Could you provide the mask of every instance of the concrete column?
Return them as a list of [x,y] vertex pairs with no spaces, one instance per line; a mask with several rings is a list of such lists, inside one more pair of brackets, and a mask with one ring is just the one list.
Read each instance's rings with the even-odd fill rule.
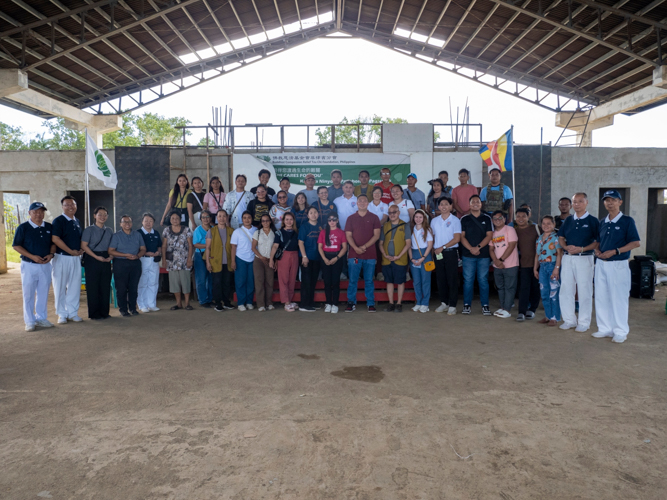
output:
[[570,130],[576,134],[575,140],[577,145],[581,147],[592,147],[592,134],[593,130],[613,125],[613,115],[597,119],[594,114],[594,110],[589,111],[561,112],[556,114],[556,118],[555,122],[556,126]]
[[4,193],[0,192],[0,204],[3,208],[2,212],[0,212],[0,274],[6,273],[7,271],[6,241],[5,225],[4,214],[4,201],[3,194]]

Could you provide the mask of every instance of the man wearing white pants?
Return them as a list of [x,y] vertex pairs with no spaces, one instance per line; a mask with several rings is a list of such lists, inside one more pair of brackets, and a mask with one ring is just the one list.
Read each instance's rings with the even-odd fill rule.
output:
[[591,335],[595,338],[602,338],[611,337],[614,343],[624,343],[629,333],[628,317],[629,303],[629,296],[631,285],[631,273],[628,263],[631,250],[640,246],[640,240],[634,220],[620,212],[622,198],[618,190],[609,190],[604,193],[602,200],[609,215],[601,221],[600,230],[600,247],[594,252],[598,259],[595,272],[595,280],[596,290],[595,299],[596,319],[598,331]]
[[78,314],[80,300],[81,280],[81,256],[83,252],[81,245],[82,230],[79,222],[75,216],[77,205],[75,199],[71,196],[65,196],[61,201],[63,214],[55,218],[52,224],[52,240],[57,248],[53,263],[53,271],[52,271],[56,311],[59,324],[65,324],[69,320],[76,322],[82,321]]
[[41,202],[33,202],[29,208],[30,220],[23,223],[17,228],[12,246],[21,256],[21,276],[23,296],[23,307],[25,331],[34,331],[36,326],[45,327],[54,327],[47,319],[47,303],[48,293],[51,282],[51,261],[54,255],[55,247],[51,241],[52,225],[43,221],[46,208]]
[[153,229],[155,218],[151,213],[148,212],[143,214],[142,221],[142,226],[138,231],[143,238],[146,248],[146,252],[141,258],[142,272],[138,287],[138,291],[137,306],[142,313],[146,313],[160,310],[156,306],[156,300],[159,284],[159,263],[161,259],[161,254],[162,240],[159,233]]
[[[584,332],[589,329],[592,317],[594,262],[593,251],[598,248],[599,228],[599,220],[587,212],[588,199],[586,193],[576,193],[572,199],[575,214],[568,217],[563,223],[558,233],[559,243],[566,253],[562,258],[560,299],[560,304],[563,323],[559,329],[567,330],[576,327],[576,332]],[[578,294],[579,308],[579,318],[575,312],[575,294]]]

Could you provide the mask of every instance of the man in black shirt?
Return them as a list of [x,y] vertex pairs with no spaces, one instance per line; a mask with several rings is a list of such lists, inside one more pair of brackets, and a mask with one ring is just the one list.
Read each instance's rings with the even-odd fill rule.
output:
[[559,215],[554,217],[555,221],[555,227],[557,231],[559,230],[565,220],[571,215],[570,212],[572,207],[572,203],[570,199],[566,197],[564,197],[559,200],[558,206],[560,213]]
[[255,197],[257,193],[257,188],[260,186],[265,186],[267,193],[267,195],[271,200],[276,193],[274,189],[268,186],[268,183],[271,177],[270,171],[266,169],[263,169],[259,171],[258,177],[260,182],[258,186],[253,187],[250,191]]
[[482,212],[482,201],[478,195],[473,195],[469,199],[471,213],[461,217],[461,237],[463,268],[464,288],[464,301],[463,314],[470,314],[474,288],[475,275],[478,281],[483,314],[487,316],[491,315],[489,304],[489,292],[488,275],[490,264],[489,244],[493,235],[493,225],[491,217],[487,214]]
[[17,228],[13,242],[13,247],[21,256],[21,276],[23,296],[23,308],[25,327],[25,331],[34,331],[36,326],[47,327],[54,326],[47,319],[47,301],[48,293],[51,282],[51,261],[54,255],[55,247],[51,240],[52,225],[43,221],[46,208],[41,202],[33,202],[29,208],[30,220],[23,223]]
[[81,256],[84,252],[81,248],[82,228],[75,216],[77,205],[75,199],[71,196],[64,196],[61,201],[63,214],[54,219],[52,225],[52,240],[57,248],[53,263],[53,280],[55,305],[59,324],[66,324],[68,320],[76,322],[83,321],[78,315],[81,285]]

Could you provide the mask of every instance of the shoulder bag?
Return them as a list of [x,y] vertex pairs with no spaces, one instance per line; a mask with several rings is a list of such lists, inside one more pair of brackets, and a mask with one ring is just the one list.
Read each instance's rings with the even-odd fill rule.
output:
[[[284,249],[290,244],[293,238],[296,231],[293,231],[291,236],[287,243],[282,246],[283,247],[279,246],[274,255],[273,259],[276,260],[280,260],[282,257],[284,253]],[[281,243],[282,242],[284,243],[282,232],[280,232]]]
[[[431,272],[435,270],[435,264],[433,260],[429,260],[431,261],[424,261],[423,263],[424,267],[424,271]],[[416,242],[421,257],[423,258],[424,256],[421,250],[419,243],[416,238],[414,232],[412,236],[415,240],[415,244]]]
[[[93,247],[96,247],[103,240],[105,235],[106,235],[106,226],[102,232],[102,235],[94,245],[89,245],[89,249],[94,252]],[[82,255],[81,262],[81,266],[85,266],[87,256],[89,257],[85,251]]]
[[203,204],[202,202],[194,191],[192,193],[194,197],[197,201],[200,206],[200,210],[196,212],[193,214],[195,221],[196,226],[200,226],[201,224],[201,213],[203,209]]

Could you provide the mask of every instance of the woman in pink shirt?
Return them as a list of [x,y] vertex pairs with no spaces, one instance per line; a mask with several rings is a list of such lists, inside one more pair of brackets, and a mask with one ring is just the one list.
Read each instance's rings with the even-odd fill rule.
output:
[[510,310],[516,294],[519,265],[519,257],[517,248],[518,237],[513,227],[505,225],[505,218],[502,210],[496,210],[492,215],[494,230],[492,239],[489,243],[491,256],[494,268],[494,280],[498,290],[501,308],[494,312],[496,317],[507,318],[511,317]]
[[460,185],[454,188],[452,192],[452,197],[457,216],[461,218],[465,215],[470,213],[470,206],[469,202],[471,197],[474,195],[478,195],[478,191],[476,187],[469,183],[470,173],[467,169],[463,168],[459,172]]
[[325,287],[326,306],[324,312],[337,313],[340,294],[340,277],[348,245],[345,233],[340,227],[337,215],[331,214],[328,218],[328,225],[320,233],[318,239],[318,251],[321,256],[323,265],[321,269]]
[[215,176],[210,179],[208,191],[204,197],[203,210],[207,210],[215,216],[219,210],[222,210],[223,205],[226,195],[221,182],[218,176]]

